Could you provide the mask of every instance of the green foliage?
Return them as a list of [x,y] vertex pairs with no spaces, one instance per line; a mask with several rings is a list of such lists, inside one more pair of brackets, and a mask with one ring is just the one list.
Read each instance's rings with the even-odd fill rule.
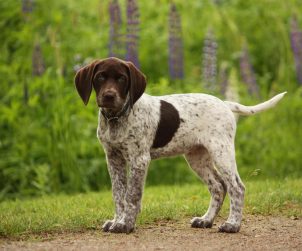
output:
[[[85,229],[99,229],[104,221],[113,217],[114,211],[110,191],[104,191],[97,193],[91,193],[68,196],[66,195],[46,196],[36,199],[5,201],[0,204],[0,236],[13,237],[17,237],[21,235],[27,237],[33,234],[68,231],[79,231]],[[155,222],[159,220],[174,220],[178,221],[186,218],[187,220],[194,216],[200,215],[206,212],[210,198],[209,193],[206,187],[199,184],[194,185],[176,186],[160,186],[147,188],[144,194],[142,211],[137,221],[138,225],[141,225]],[[278,182],[274,181],[246,182],[245,214],[280,215],[302,217],[302,179],[286,179]],[[229,210],[229,201],[225,200],[221,215],[227,217]]]
[[238,125],[236,145],[237,149],[237,157],[239,170],[248,175],[253,177],[253,172],[258,168],[260,172],[260,176],[265,177],[275,177],[282,178],[291,176],[296,177],[301,177],[300,159],[302,152],[302,147],[301,143],[302,135],[301,125],[302,117],[302,112],[301,108],[302,102],[302,89],[300,88],[296,93],[287,95],[281,103],[271,110],[261,114],[248,118],[241,118]]
[[[0,51],[0,78],[1,82],[0,101],[0,199],[22,196],[28,196],[62,192],[72,193],[109,188],[110,184],[103,151],[96,138],[97,110],[93,96],[89,105],[84,107],[73,86],[74,65],[95,58],[107,57],[109,27],[108,0],[76,1],[35,1],[33,13],[24,14],[21,10],[21,1],[11,1],[0,1]],[[239,171],[248,179],[257,173],[264,178],[271,177],[302,176],[302,171],[300,167],[301,145],[301,90],[297,89],[293,59],[289,39],[289,19],[293,13],[301,13],[302,5],[297,1],[275,1],[229,0],[217,6],[210,1],[194,1],[189,4],[183,1],[173,1],[177,4],[182,20],[185,61],[185,80],[172,82],[168,78],[168,14],[170,0],[158,0],[156,1],[139,1],[141,17],[139,56],[142,70],[148,77],[148,93],[155,95],[186,92],[203,92],[200,81],[201,52],[204,37],[209,27],[214,31],[219,45],[218,52],[218,63],[223,62],[234,72],[238,72],[238,56],[243,44],[247,43],[260,86],[263,99],[271,96],[278,91],[290,91],[284,100],[273,110],[251,118],[241,118],[238,124],[237,145],[237,155]],[[147,180],[147,184],[166,184],[196,182],[197,178],[189,170],[185,161],[179,158],[154,161],[151,165]],[[39,78],[32,75],[32,52],[35,42],[41,46],[47,71]],[[253,104],[260,101],[248,99],[245,85],[238,81],[242,103]],[[124,19],[125,17],[125,3],[121,0]]]

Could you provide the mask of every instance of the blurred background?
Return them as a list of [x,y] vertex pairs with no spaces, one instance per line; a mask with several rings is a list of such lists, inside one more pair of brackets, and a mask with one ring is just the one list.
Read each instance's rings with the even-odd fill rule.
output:
[[[144,72],[148,79],[147,93],[154,95],[195,92],[209,93],[224,99],[233,100],[252,105],[265,100],[280,92],[289,92],[276,108],[253,117],[239,119],[236,142],[238,167],[243,180],[256,179],[282,179],[302,176],[302,88],[302,0],[296,0],[197,0],[155,0],[151,1],[143,0],[64,0],[43,1],[39,0],[1,0],[0,5],[0,85],[0,200],[56,193],[71,193],[93,191],[110,188],[110,181],[107,170],[103,150],[96,137],[97,109],[93,95],[87,107],[83,105],[74,87],[73,79],[76,71],[94,59],[113,56],[132,61]],[[192,183],[199,182],[182,157],[152,161],[148,174],[147,185]]]

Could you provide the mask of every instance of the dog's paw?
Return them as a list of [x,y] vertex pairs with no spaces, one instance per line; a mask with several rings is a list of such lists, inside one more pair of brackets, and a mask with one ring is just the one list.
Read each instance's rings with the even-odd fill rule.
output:
[[191,227],[196,228],[211,228],[213,224],[213,222],[206,219],[204,219],[200,217],[194,217],[191,221]]
[[114,224],[115,221],[113,220],[108,220],[103,224],[102,229],[104,232],[108,232],[110,227]]
[[121,222],[116,222],[109,228],[109,232],[114,233],[126,233],[128,234],[134,231],[134,225],[130,224],[128,224]]
[[232,223],[226,222],[224,223],[220,226],[219,225],[218,231],[221,232],[231,233],[235,233],[239,232],[240,228],[240,225]]

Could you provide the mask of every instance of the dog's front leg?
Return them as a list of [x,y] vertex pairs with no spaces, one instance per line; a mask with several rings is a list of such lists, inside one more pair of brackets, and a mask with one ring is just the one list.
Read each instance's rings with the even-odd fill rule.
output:
[[107,232],[112,225],[123,217],[124,207],[124,201],[126,192],[127,182],[127,178],[126,161],[122,155],[118,150],[114,149],[110,149],[106,149],[107,164],[109,173],[111,180],[113,197],[115,205],[115,215],[113,220],[108,220],[104,223],[102,227],[103,231]]
[[109,231],[117,233],[129,233],[134,230],[136,218],[141,208],[141,202],[143,191],[145,179],[148,167],[150,160],[150,154],[146,154],[134,158],[129,162],[130,167],[130,171],[128,181],[127,189],[125,197],[124,211],[122,219],[116,222],[110,227]]

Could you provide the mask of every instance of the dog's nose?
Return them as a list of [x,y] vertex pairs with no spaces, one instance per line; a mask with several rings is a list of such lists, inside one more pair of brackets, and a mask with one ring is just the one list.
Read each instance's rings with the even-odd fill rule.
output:
[[111,91],[107,92],[103,94],[103,98],[108,101],[114,100],[116,96],[116,93],[115,93]]

